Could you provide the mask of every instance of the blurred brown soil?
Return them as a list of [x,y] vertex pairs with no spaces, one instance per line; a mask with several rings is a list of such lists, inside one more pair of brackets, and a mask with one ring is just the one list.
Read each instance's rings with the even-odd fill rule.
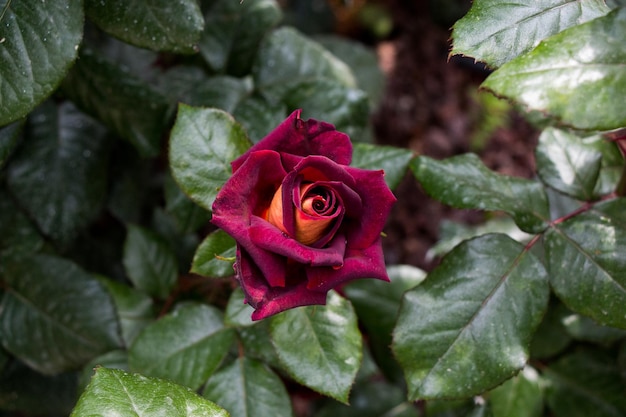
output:
[[[469,58],[449,57],[451,31],[446,27],[433,21],[427,1],[388,1],[394,20],[395,31],[392,39],[376,44],[381,66],[387,77],[385,95],[372,118],[378,143],[410,148],[419,154],[441,159],[471,151],[470,137],[477,128],[477,114],[484,111],[476,97],[479,85],[488,74],[487,70]],[[438,239],[441,221],[445,219],[471,224],[482,222],[483,214],[476,211],[451,209],[427,196],[409,172],[395,192],[398,199],[385,230],[384,249],[388,264],[411,264],[430,271],[437,260],[426,260],[426,253]],[[475,150],[488,167],[500,173],[528,178],[534,176],[534,160],[533,151],[537,141],[537,132],[513,111],[508,111],[506,126],[498,128],[490,134],[485,145]]]

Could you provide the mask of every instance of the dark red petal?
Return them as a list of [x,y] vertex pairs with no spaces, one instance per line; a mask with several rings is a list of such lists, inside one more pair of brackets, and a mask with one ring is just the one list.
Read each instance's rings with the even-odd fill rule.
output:
[[266,301],[261,302],[251,316],[252,320],[260,320],[292,308],[310,305],[322,305],[326,304],[327,293],[309,291],[306,287],[306,281],[300,284],[286,289],[271,289],[268,294]]

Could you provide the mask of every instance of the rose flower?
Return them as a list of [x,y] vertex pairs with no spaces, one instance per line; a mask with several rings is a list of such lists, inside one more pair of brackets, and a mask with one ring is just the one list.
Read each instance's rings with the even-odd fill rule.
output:
[[361,278],[375,278],[388,281],[381,245],[381,232],[395,199],[384,180],[384,172],[349,167],[352,156],[352,146],[346,134],[336,131],[333,125],[315,120],[302,120],[298,109],[268,135],[231,164],[233,175],[224,185],[214,201],[212,222],[232,236],[237,242],[235,274],[244,292],[246,301],[255,309],[251,319],[258,320],[297,306],[325,304],[328,291],[350,280]]

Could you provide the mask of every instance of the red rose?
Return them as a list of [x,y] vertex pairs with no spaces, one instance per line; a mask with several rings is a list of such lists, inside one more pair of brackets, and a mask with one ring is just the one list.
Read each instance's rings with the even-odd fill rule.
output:
[[347,135],[338,131],[330,124],[313,120],[302,120],[298,109],[271,133],[232,163],[233,174],[218,194],[213,205],[213,223],[231,235],[237,241],[236,277],[245,293],[246,300],[255,310],[251,319],[258,320],[293,307],[316,304],[325,304],[328,291],[347,281],[359,278],[376,278],[388,281],[381,246],[381,232],[395,199],[383,178],[384,172],[349,167],[352,156],[352,146]]

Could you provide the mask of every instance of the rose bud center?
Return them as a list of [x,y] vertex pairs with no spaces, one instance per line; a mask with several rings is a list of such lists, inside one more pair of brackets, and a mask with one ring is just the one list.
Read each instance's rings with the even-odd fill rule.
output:
[[275,193],[267,213],[267,220],[272,224],[304,245],[310,245],[320,240],[332,225],[336,218],[339,210],[340,202],[335,192],[330,188],[312,183],[300,184],[299,191],[299,201],[294,203],[294,233],[289,233],[284,223],[282,189],[282,185]]

